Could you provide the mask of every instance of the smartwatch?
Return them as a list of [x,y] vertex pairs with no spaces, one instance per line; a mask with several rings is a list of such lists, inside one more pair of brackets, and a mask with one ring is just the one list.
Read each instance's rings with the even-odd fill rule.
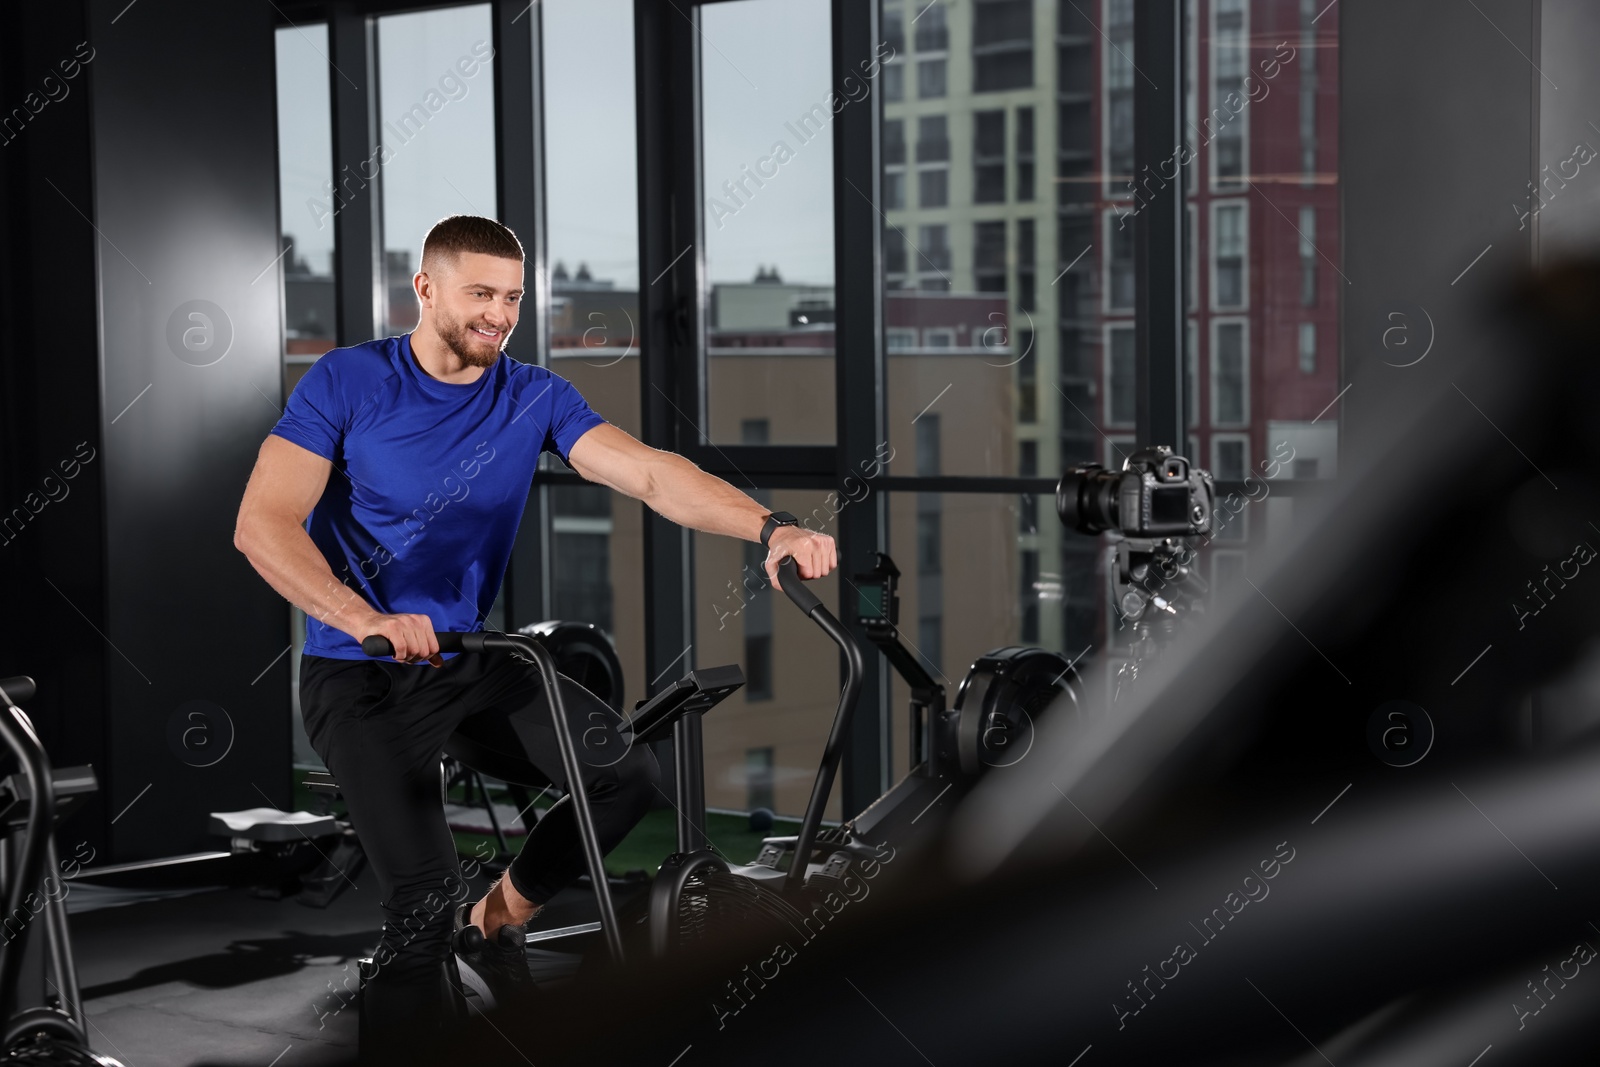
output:
[[790,513],[779,511],[769,514],[761,530],[760,540],[763,547],[768,547],[769,538],[776,528],[782,526],[798,526],[798,519]]

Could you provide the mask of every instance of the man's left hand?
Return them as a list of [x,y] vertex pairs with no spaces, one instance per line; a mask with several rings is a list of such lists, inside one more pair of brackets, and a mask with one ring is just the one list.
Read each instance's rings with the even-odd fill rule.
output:
[[796,560],[799,576],[803,579],[813,579],[825,576],[838,566],[837,544],[832,536],[810,531],[798,526],[780,526],[774,530],[768,540],[769,554],[764,564],[770,582],[775,588],[782,589],[778,576],[778,566],[784,558],[792,556]]

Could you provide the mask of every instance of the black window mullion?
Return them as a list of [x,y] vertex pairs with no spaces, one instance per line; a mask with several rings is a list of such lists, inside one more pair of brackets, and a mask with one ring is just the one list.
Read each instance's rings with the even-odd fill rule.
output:
[[1134,179],[1149,196],[1134,218],[1136,426],[1140,445],[1169,445],[1180,454],[1187,449],[1184,410],[1184,328],[1182,219],[1184,211],[1182,177],[1174,147],[1183,140],[1181,0],[1151,0],[1133,6],[1133,60],[1139,73],[1134,80]]

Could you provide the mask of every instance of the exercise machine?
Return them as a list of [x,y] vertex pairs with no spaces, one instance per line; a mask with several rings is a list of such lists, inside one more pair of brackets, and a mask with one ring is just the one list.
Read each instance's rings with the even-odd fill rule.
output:
[[[31,677],[0,678],[0,734],[18,761],[19,770],[0,781],[0,833],[5,837],[0,851],[0,877],[6,909],[3,919],[4,943],[0,945],[0,1015],[5,1029],[0,1040],[0,1063],[121,1066],[118,1061],[91,1052],[71,948],[61,878],[53,877],[59,894],[51,890],[49,877],[59,868],[54,837],[54,825],[99,788],[92,767],[53,768],[29,718],[18,705],[32,698],[37,688]],[[43,955],[40,951],[36,930],[43,925]],[[43,971],[47,956],[53,981]],[[42,892],[43,907],[35,907]]]

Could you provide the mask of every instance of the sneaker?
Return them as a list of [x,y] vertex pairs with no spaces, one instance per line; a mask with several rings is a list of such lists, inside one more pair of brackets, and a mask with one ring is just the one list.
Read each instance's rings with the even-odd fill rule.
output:
[[517,925],[503,925],[494,940],[485,938],[469,918],[473,901],[459,903],[455,911],[452,943],[463,982],[481,1000],[484,1010],[491,1010],[501,1003],[527,997],[537,988],[527,965],[525,927]]

